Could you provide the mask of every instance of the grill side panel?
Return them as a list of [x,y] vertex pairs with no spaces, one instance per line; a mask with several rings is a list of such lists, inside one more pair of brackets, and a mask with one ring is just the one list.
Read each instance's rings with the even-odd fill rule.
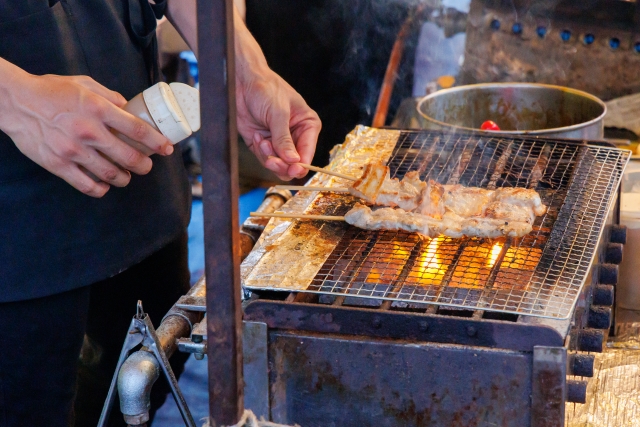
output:
[[344,339],[334,336],[293,333],[274,331],[269,333],[271,416],[274,422],[315,427],[355,425],[383,427],[388,426],[505,426],[530,427],[530,409],[532,354],[510,351],[428,343],[393,342],[367,339]]

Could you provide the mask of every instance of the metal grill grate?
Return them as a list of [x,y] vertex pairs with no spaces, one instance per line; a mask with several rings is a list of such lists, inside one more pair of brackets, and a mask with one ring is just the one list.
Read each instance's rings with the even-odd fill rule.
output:
[[324,264],[306,291],[327,294],[333,294],[493,311],[553,318],[568,318],[589,271],[616,190],[630,152],[595,146],[581,146],[575,143],[441,134],[429,132],[403,132],[388,163],[393,177],[402,178],[407,171],[419,170],[422,179],[432,179],[443,184],[460,184],[487,188],[514,187],[535,188],[549,208],[545,216],[537,218],[532,232],[523,238],[490,240],[473,238],[455,239],[442,237],[424,240],[417,235],[392,231],[366,231],[350,227]]

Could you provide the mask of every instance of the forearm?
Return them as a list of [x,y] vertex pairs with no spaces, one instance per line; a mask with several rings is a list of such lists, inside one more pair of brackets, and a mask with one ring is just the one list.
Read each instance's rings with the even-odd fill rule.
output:
[[[259,46],[247,28],[235,5],[234,8],[234,40],[236,59],[236,77],[242,81],[245,80],[252,74],[259,70],[268,70],[266,60]],[[197,25],[196,0],[168,0],[167,16],[169,20],[175,27],[193,51],[197,54]]]
[[168,2],[166,14],[168,19],[176,29],[197,57],[197,25],[196,0],[169,0]]
[[236,59],[236,78],[239,84],[246,84],[259,73],[268,73],[272,72],[268,66],[266,59],[260,47],[255,39],[246,26],[236,8],[234,6],[234,40]]
[[[311,163],[321,125],[317,115],[297,92],[270,68],[260,47],[247,28],[236,8],[234,6],[234,38],[237,118],[238,131],[249,148],[264,165],[283,179],[305,176],[306,170],[296,163]],[[197,24],[195,6],[195,0],[169,0],[169,18],[190,45],[195,46]]]

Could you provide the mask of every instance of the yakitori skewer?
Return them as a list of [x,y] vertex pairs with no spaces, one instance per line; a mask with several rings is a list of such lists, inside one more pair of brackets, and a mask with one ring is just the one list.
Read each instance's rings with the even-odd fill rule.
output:
[[358,178],[348,175],[337,172],[322,168],[306,164],[300,163],[298,163],[298,165],[309,170],[326,174],[353,181],[359,180],[358,179]]
[[540,195],[533,189],[510,187],[488,189],[459,185],[442,185],[431,180],[422,182],[417,171],[407,172],[402,179],[390,178],[390,168],[380,163],[369,163],[364,167],[362,176],[346,189],[326,187],[287,187],[291,189],[314,191],[347,191],[370,205],[384,206],[384,208],[373,209],[365,205],[357,204],[343,217],[281,213],[262,216],[286,218],[344,221],[363,229],[374,230],[401,230],[418,233],[430,237],[442,234],[449,237],[458,238],[463,236],[492,238],[501,236],[521,237],[531,232],[537,216],[543,216],[547,211],[547,207],[542,202]]
[[433,238],[439,235],[455,238],[460,238],[464,236],[486,238],[511,237],[523,237],[532,231],[532,222],[513,220],[507,221],[500,219],[483,216],[464,218],[452,212],[448,212],[440,219],[414,212],[408,212],[401,209],[385,208],[374,210],[367,206],[361,204],[357,204],[343,216],[314,215],[290,213],[256,214],[252,212],[252,216],[315,220],[342,221],[365,230],[399,230],[418,233],[426,237]]
[[305,219],[316,220],[323,220],[342,221],[346,220],[344,216],[313,215],[309,214],[285,213],[269,213],[251,212],[249,216],[256,217],[283,218]]
[[289,190],[302,191],[335,192],[349,192],[349,189],[344,187],[317,187],[309,186],[287,185],[276,185],[275,188],[278,189]]

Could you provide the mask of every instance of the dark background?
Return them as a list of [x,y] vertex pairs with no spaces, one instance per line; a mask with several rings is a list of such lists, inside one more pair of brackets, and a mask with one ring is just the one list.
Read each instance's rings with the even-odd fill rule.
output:
[[[407,16],[411,1],[377,0],[247,0],[247,26],[262,47],[270,67],[294,87],[319,115],[323,123],[314,164],[327,164],[329,151],[335,144],[342,143],[346,134],[358,124],[370,125],[374,114],[380,88],[389,58],[398,30]],[[413,77],[412,69],[417,35],[417,30],[407,42],[387,119],[388,124],[401,100],[410,96]]]

